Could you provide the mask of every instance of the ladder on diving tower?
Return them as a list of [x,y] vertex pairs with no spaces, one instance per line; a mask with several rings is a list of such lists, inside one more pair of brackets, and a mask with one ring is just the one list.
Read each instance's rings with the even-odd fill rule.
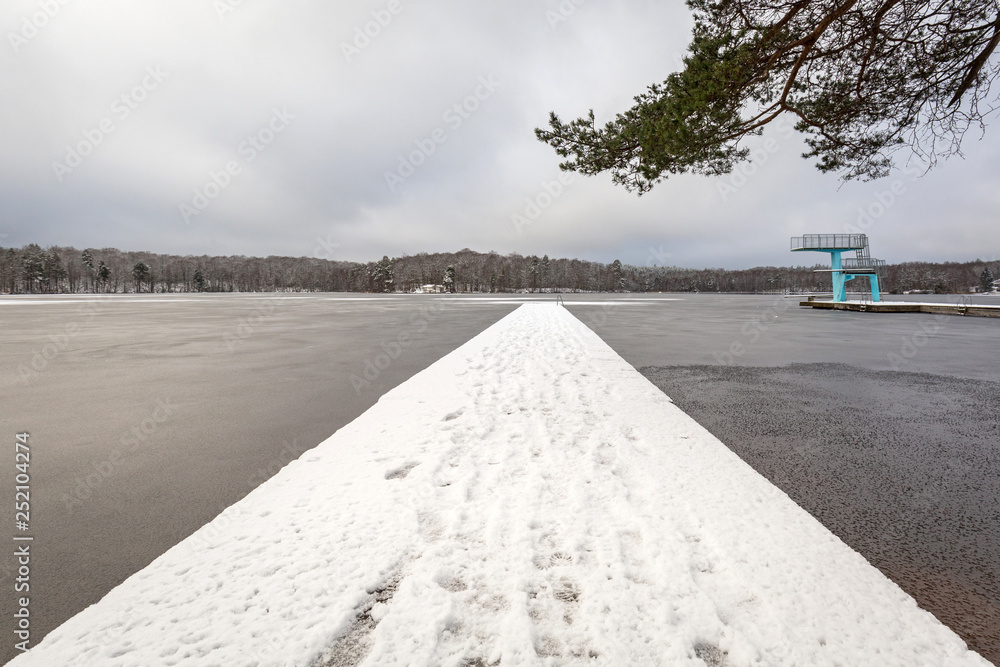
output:
[[[791,251],[813,251],[830,253],[831,259],[831,269],[819,269],[831,272],[833,280],[833,302],[846,302],[846,282],[856,278],[868,278],[873,303],[880,301],[879,277],[885,278],[886,261],[870,257],[867,234],[810,234],[791,238]],[[846,252],[854,252],[856,256],[845,258],[841,256]]]

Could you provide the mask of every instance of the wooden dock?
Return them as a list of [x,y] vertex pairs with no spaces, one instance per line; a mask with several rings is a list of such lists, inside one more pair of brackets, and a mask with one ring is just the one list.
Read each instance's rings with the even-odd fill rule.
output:
[[1000,317],[1000,305],[956,304],[932,303],[880,302],[847,301],[841,302],[809,300],[800,302],[800,306],[822,309],[885,313],[922,313],[987,317]]

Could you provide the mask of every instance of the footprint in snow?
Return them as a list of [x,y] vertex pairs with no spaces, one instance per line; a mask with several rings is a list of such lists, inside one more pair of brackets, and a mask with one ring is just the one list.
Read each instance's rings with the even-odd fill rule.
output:
[[397,570],[384,582],[369,593],[369,597],[359,606],[354,620],[348,630],[335,640],[333,644],[311,663],[311,667],[355,667],[363,662],[370,652],[373,645],[372,634],[378,624],[387,613],[387,606],[396,592],[403,574]]
[[389,470],[385,474],[385,479],[388,480],[402,479],[406,477],[412,469],[419,465],[419,462],[409,462],[400,467]]
[[553,594],[556,599],[567,604],[571,604],[578,601],[581,593],[577,584],[568,578],[561,578],[553,587]]
[[711,644],[705,643],[699,643],[694,646],[695,656],[703,661],[709,667],[726,667],[729,665],[728,658],[728,653]]
[[547,557],[539,555],[535,557],[534,562],[537,569],[542,570],[546,570],[555,567],[572,564],[573,559],[571,555],[560,552],[557,552]]
[[418,529],[422,537],[428,542],[434,542],[440,539],[444,532],[444,526],[442,521],[437,514],[430,512],[423,512],[418,514],[417,518],[418,522]]
[[535,642],[535,651],[538,657],[547,658],[562,657],[563,651],[562,645],[558,638],[546,634],[539,637]]

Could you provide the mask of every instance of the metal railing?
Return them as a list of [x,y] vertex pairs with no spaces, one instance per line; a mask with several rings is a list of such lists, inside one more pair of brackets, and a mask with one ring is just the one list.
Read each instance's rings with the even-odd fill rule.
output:
[[844,272],[857,273],[874,273],[881,276],[885,274],[886,268],[886,264],[885,260],[874,259],[865,257],[863,258],[846,258],[842,260],[842,269]]
[[868,243],[866,234],[811,234],[791,238],[791,250],[815,250],[820,249],[853,250],[867,248]]

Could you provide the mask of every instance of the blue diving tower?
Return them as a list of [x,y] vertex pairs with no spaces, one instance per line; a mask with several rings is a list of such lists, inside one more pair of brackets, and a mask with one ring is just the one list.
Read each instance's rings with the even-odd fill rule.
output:
[[[833,302],[846,302],[846,282],[853,279],[867,277],[869,281],[872,301],[880,302],[879,276],[885,276],[885,261],[871,258],[869,252],[867,234],[810,234],[791,238],[791,251],[808,251],[825,252],[831,255],[831,269],[821,269],[832,273],[833,295]],[[855,252],[855,257],[841,258],[844,252]]]

